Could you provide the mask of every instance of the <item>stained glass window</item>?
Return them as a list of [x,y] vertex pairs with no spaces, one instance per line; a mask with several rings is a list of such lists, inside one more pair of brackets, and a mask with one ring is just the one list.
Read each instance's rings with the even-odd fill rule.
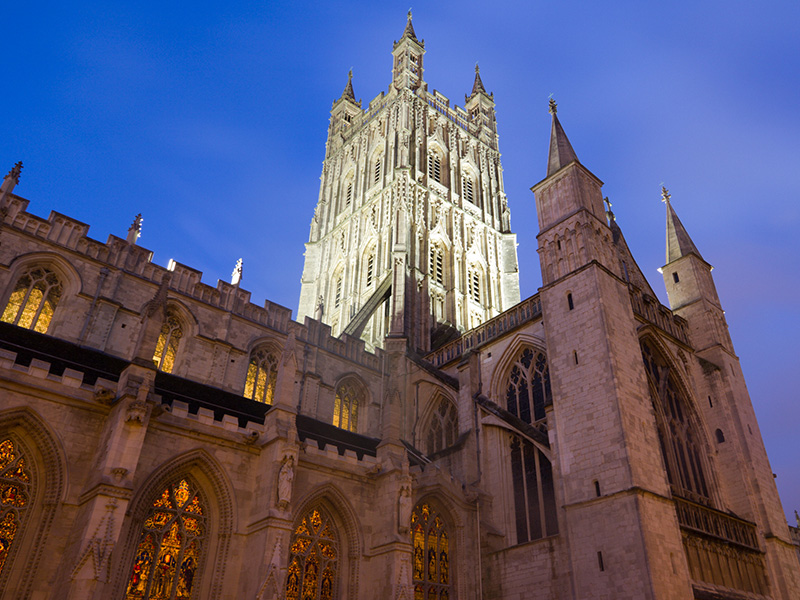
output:
[[334,426],[353,431],[358,431],[358,405],[360,404],[361,396],[356,385],[351,382],[345,382],[336,387],[336,397],[333,402],[333,422]]
[[558,530],[553,477],[551,464],[544,454],[528,441],[512,435],[511,442],[511,469],[514,497],[517,544],[557,534]]
[[449,600],[451,587],[449,544],[449,537],[443,520],[433,507],[426,502],[417,506],[412,513],[411,524],[411,532],[413,551],[412,575],[414,587],[414,600]]
[[336,528],[330,516],[319,506],[311,510],[306,514],[294,532],[290,549],[289,564],[287,572],[285,600],[333,600],[336,591],[339,548]]
[[19,446],[10,437],[0,440],[0,495],[0,574],[2,574],[4,566],[15,541],[19,536],[24,519],[31,499],[32,487],[31,475],[26,464],[26,459]]
[[339,385],[337,389],[334,404],[333,425],[340,428],[352,431],[357,431],[358,412],[361,398],[357,388],[352,382],[346,382]]
[[705,472],[706,468],[702,449],[703,445],[700,430],[695,424],[690,408],[689,400],[678,384],[670,366],[647,342],[642,342],[642,353],[650,388],[651,398],[655,411],[660,445],[666,467],[668,479],[675,494],[700,503],[710,504],[710,495],[708,481]]
[[206,510],[196,487],[185,478],[175,484],[167,486],[153,503],[145,522],[134,557],[134,562],[126,591],[125,600],[174,600],[191,598],[201,563],[203,546],[206,533]]
[[55,273],[43,267],[34,267],[25,272],[19,279],[12,292],[0,320],[42,333],[46,333],[63,290],[61,283]]
[[172,313],[168,313],[167,318],[162,326],[154,353],[153,360],[159,370],[170,374],[174,368],[179,342],[182,336],[182,332],[179,321]]
[[549,403],[551,398],[551,390],[549,372],[545,355],[530,348],[525,348],[521,353],[511,369],[506,390],[507,410],[527,423],[538,421],[545,417],[545,405]]
[[452,402],[445,398],[440,398],[438,404],[431,418],[427,438],[427,450],[429,455],[449,447],[455,443],[457,437],[458,427],[458,420],[456,407]]
[[278,362],[276,356],[267,350],[260,349],[253,352],[251,356],[246,379],[244,397],[272,405],[274,394],[277,377],[277,366]]

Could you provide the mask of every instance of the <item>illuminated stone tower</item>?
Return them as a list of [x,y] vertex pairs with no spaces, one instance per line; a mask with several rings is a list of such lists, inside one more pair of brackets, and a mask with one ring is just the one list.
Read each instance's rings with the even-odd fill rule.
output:
[[393,48],[393,79],[389,88],[363,107],[353,93],[352,72],[340,98],[333,103],[318,201],[306,249],[298,318],[315,317],[330,325],[335,336],[344,333],[362,337],[370,346],[381,346],[384,336],[408,337],[410,347],[426,351],[458,332],[469,329],[519,302],[519,289],[515,234],[510,233],[510,217],[503,185],[493,95],[486,92],[477,69],[471,94],[465,97],[465,107],[451,106],[449,100],[437,91],[430,93],[424,80],[424,42],[416,38],[409,13],[406,29]]

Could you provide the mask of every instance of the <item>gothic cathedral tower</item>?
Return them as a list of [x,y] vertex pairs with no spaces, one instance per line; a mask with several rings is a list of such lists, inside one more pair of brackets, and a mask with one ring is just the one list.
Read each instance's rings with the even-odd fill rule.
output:
[[371,346],[382,346],[385,335],[408,338],[410,347],[425,352],[465,330],[475,326],[520,302],[515,234],[510,232],[510,215],[503,186],[493,95],[486,92],[477,69],[472,93],[465,97],[465,107],[451,106],[448,99],[437,91],[430,93],[424,80],[424,42],[416,37],[409,14],[406,28],[393,49],[393,80],[388,92],[380,94],[364,108],[354,97],[351,72],[346,87],[332,108],[318,201],[305,254],[298,318],[310,316],[331,326],[333,335],[347,334],[362,338]]

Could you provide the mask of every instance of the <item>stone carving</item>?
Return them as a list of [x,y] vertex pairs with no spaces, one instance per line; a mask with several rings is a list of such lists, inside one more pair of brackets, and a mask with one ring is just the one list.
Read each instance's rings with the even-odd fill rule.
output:
[[115,525],[114,513],[117,507],[117,500],[111,497],[106,505],[106,512],[99,522],[93,536],[81,551],[71,574],[71,580],[76,580],[83,570],[84,566],[91,562],[92,569],[90,572],[91,578],[101,582],[107,582],[110,576],[111,556],[115,540],[114,535]]
[[287,509],[291,501],[293,481],[294,479],[294,456],[286,456],[284,460],[278,475],[278,482],[277,486],[278,496],[278,507],[283,510]]
[[398,499],[398,529],[399,533],[404,534],[409,531],[412,509],[412,502],[410,486],[405,486],[401,487]]
[[147,403],[140,400],[134,400],[127,406],[125,418],[126,422],[136,423],[140,424],[144,423],[147,413]]

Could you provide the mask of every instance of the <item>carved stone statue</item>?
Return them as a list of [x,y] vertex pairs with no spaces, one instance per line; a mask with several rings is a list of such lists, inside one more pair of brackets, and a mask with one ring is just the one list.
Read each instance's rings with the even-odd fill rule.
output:
[[402,534],[409,532],[412,510],[412,505],[411,490],[409,486],[404,486],[400,489],[398,501],[398,531]]
[[278,507],[281,509],[287,509],[291,501],[292,491],[292,487],[294,476],[294,456],[285,457],[278,476]]

